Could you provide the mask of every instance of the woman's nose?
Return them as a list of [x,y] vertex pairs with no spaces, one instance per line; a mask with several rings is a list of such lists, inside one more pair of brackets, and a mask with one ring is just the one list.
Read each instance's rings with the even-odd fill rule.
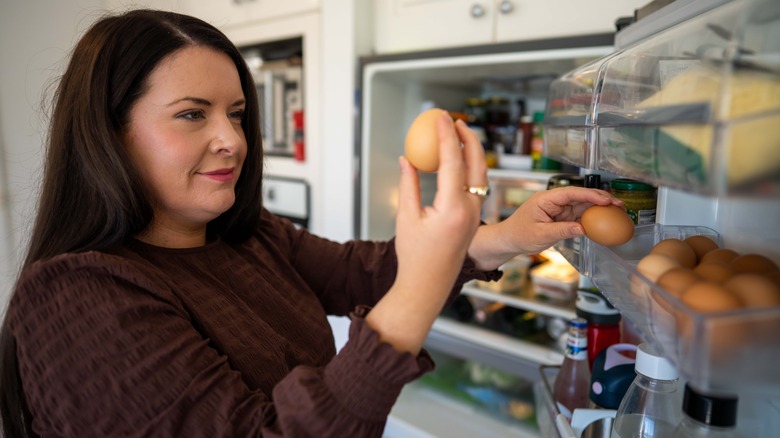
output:
[[244,143],[244,135],[242,126],[229,118],[229,116],[216,122],[213,133],[213,138],[211,142],[212,152],[217,153],[222,152],[232,154],[236,152]]

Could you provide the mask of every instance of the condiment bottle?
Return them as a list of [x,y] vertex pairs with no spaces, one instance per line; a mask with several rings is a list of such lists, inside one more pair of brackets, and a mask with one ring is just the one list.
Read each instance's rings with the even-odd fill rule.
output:
[[674,438],[733,438],[737,436],[736,431],[737,409],[738,399],[734,397],[722,397],[705,395],[696,391],[687,384],[684,391],[683,406],[683,419],[674,432]]
[[580,289],[577,293],[576,305],[576,315],[588,320],[587,341],[588,364],[591,371],[597,355],[606,348],[620,342],[621,332],[620,327],[621,315],[598,290],[588,290]]
[[568,322],[568,334],[564,361],[554,383],[553,392],[553,398],[560,412],[570,421],[574,409],[589,407],[590,372],[587,361],[587,321],[582,318],[574,318]]
[[533,126],[533,120],[532,116],[524,114],[520,118],[516,135],[516,144],[514,153],[524,155],[529,155],[531,150],[531,142]]
[[635,365],[636,377],[623,398],[617,411],[611,437],[616,438],[640,437],[645,438],[667,438],[671,436],[676,426],[681,421],[681,395],[678,390],[678,373],[671,363],[647,344],[643,343],[638,346]]

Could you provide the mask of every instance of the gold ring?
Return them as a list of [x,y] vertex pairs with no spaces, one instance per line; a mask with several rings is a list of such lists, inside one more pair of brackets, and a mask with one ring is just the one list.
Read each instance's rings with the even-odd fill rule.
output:
[[490,191],[490,190],[489,186],[485,185],[487,186],[464,186],[463,188],[466,192],[477,195],[478,196],[483,198],[487,197]]

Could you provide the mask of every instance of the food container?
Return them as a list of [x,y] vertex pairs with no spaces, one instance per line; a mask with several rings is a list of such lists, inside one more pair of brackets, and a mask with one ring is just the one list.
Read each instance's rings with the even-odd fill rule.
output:
[[517,291],[523,288],[527,283],[529,268],[532,263],[532,259],[528,256],[523,255],[519,255],[508,261],[499,267],[499,270],[503,272],[502,277],[496,281],[476,281],[477,286],[481,288],[501,293]]
[[720,235],[712,229],[696,226],[678,226],[654,224],[636,227],[635,234],[631,241],[621,246],[607,247],[586,240],[581,247],[587,247],[589,257],[585,258],[571,251],[567,256],[575,256],[581,266],[587,266],[594,284],[636,329],[644,340],[663,352],[689,384],[703,392],[750,393],[776,396],[780,391],[780,374],[776,369],[780,359],[780,344],[777,340],[777,334],[780,330],[780,307],[751,309],[744,308],[721,312],[705,313],[693,311],[676,298],[636,271],[636,264],[661,240],[672,238],[683,239],[695,235],[709,236],[720,243]]
[[538,296],[555,301],[565,302],[574,300],[579,282],[579,274],[575,268],[569,263],[555,262],[546,262],[532,269],[530,274],[534,293]]

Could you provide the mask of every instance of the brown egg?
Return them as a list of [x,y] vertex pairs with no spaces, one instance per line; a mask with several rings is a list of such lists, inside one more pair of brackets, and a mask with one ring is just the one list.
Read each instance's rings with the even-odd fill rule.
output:
[[771,280],[780,287],[780,271],[775,271],[764,275]]
[[585,210],[580,219],[585,231],[586,236],[595,242],[607,246],[612,246],[624,244],[632,238],[634,233],[634,223],[624,209],[612,205],[604,206],[595,205]]
[[648,254],[639,261],[636,267],[637,270],[648,279],[653,282],[657,282],[659,277],[671,269],[681,267],[681,265],[675,260],[663,254]]
[[736,273],[731,266],[725,263],[714,261],[706,261],[694,267],[693,272],[700,276],[705,280],[720,284],[724,283]]
[[681,301],[693,310],[700,312],[713,312],[726,311],[741,308],[743,304],[739,297],[724,287],[718,284],[706,281],[702,281],[694,284],[684,291],[681,296]]
[[778,267],[770,258],[757,254],[745,254],[734,258],[731,262],[731,266],[736,272],[743,273],[747,273],[764,274],[776,271],[778,271]]
[[[436,122],[442,114],[448,114],[444,109],[433,108],[423,112],[417,116],[408,129],[405,142],[405,154],[410,163],[417,169],[424,172],[436,172],[439,166],[439,139]],[[454,131],[454,124],[452,128]]]
[[746,307],[771,307],[780,306],[780,286],[776,285],[772,280],[764,276],[757,274],[740,274],[733,277],[723,286],[739,297]]
[[664,254],[678,261],[683,267],[692,268],[696,266],[697,262],[696,254],[690,246],[682,240],[678,239],[666,239],[659,242],[651,249],[650,254]]
[[657,285],[675,297],[679,297],[688,287],[697,282],[702,281],[702,277],[695,273],[691,270],[683,267],[676,267],[668,270],[658,277],[657,281]]
[[708,252],[719,248],[718,244],[712,239],[706,236],[698,235],[694,236],[691,236],[683,240],[693,249],[693,250],[697,257],[697,262],[701,260],[704,255]]
[[726,263],[730,263],[734,259],[740,255],[737,252],[730,249],[724,248],[719,248],[708,252],[704,255],[700,261],[700,263],[715,261]]

